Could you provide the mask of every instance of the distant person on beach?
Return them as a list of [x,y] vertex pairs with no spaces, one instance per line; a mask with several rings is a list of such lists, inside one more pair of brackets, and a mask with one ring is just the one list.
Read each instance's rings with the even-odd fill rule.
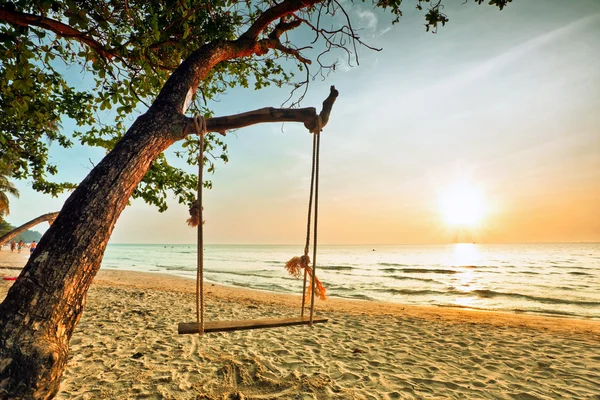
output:
[[17,246],[18,253],[20,253],[23,247],[24,243],[21,239],[18,243],[18,248]]
[[36,241],[34,240],[30,245],[30,255],[33,254],[34,251],[37,245]]
[[15,241],[11,241],[10,246],[11,253],[12,251],[13,253],[16,247],[16,245]]

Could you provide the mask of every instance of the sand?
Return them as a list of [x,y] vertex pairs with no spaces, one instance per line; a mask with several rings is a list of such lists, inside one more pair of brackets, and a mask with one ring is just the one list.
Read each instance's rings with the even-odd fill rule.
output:
[[[600,322],[557,318],[332,299],[317,303],[318,314],[330,318],[328,324],[205,335],[177,336],[177,323],[195,319],[194,281],[167,275],[107,270],[99,272],[89,292],[86,309],[70,343],[71,353],[58,399],[409,399],[600,399]],[[207,318],[211,320],[296,316],[299,310],[299,297],[207,284]],[[15,276],[22,265],[28,257],[11,255],[4,250],[0,254],[0,276]],[[0,280],[0,300],[13,282]]]

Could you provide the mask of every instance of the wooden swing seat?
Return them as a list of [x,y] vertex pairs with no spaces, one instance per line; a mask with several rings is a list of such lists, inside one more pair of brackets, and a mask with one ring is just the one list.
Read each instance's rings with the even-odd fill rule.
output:
[[[279,327],[303,325],[310,325],[310,319],[307,315],[303,317],[269,319],[261,319],[241,320],[221,321],[205,322],[204,333],[227,332],[242,330],[247,330]],[[183,322],[178,324],[178,334],[199,334],[201,325],[196,322]],[[318,317],[313,317],[313,324],[327,322],[328,318]]]

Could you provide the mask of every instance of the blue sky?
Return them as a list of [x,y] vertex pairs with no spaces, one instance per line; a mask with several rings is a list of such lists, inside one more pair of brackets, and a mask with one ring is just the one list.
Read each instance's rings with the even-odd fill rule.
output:
[[[423,16],[408,3],[401,23],[391,26],[390,17],[361,3],[348,7],[355,25],[364,27],[360,37],[383,52],[359,49],[360,67],[350,67],[343,61],[335,74],[312,82],[303,106],[320,106],[333,83],[341,92],[322,138],[320,230],[321,243],[340,244],[363,243],[444,243],[452,240],[458,230],[467,228],[475,241],[489,242],[600,241],[600,74],[600,2],[593,0],[559,1],[517,0],[501,12],[492,7],[454,2],[445,9],[451,21],[435,35],[425,32]],[[230,163],[218,166],[213,178],[214,189],[205,194],[206,234],[208,243],[302,243],[309,183],[311,137],[299,124],[274,124],[244,128],[228,135]],[[111,243],[195,243],[194,231],[185,225],[187,210],[173,199],[167,212],[161,214],[137,200],[123,212],[112,236]],[[221,116],[267,106],[278,106],[289,96],[285,89],[252,90],[235,88],[210,106]],[[66,197],[54,199],[32,192],[29,182],[17,182],[22,197],[12,200],[9,222],[17,225],[46,212],[59,210]],[[476,226],[451,226],[440,203],[458,188],[478,199],[485,211]],[[53,146],[52,157],[61,168],[61,177],[79,182],[104,153],[93,149],[62,150]],[[81,84],[92,77],[79,77]],[[460,204],[471,204],[463,197]]]

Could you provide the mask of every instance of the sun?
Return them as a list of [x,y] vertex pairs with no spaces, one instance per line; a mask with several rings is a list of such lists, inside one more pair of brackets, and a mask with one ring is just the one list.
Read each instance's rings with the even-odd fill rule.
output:
[[450,227],[469,228],[475,228],[480,226],[485,214],[486,208],[483,193],[470,183],[460,183],[446,189],[440,198],[440,210],[444,220]]

